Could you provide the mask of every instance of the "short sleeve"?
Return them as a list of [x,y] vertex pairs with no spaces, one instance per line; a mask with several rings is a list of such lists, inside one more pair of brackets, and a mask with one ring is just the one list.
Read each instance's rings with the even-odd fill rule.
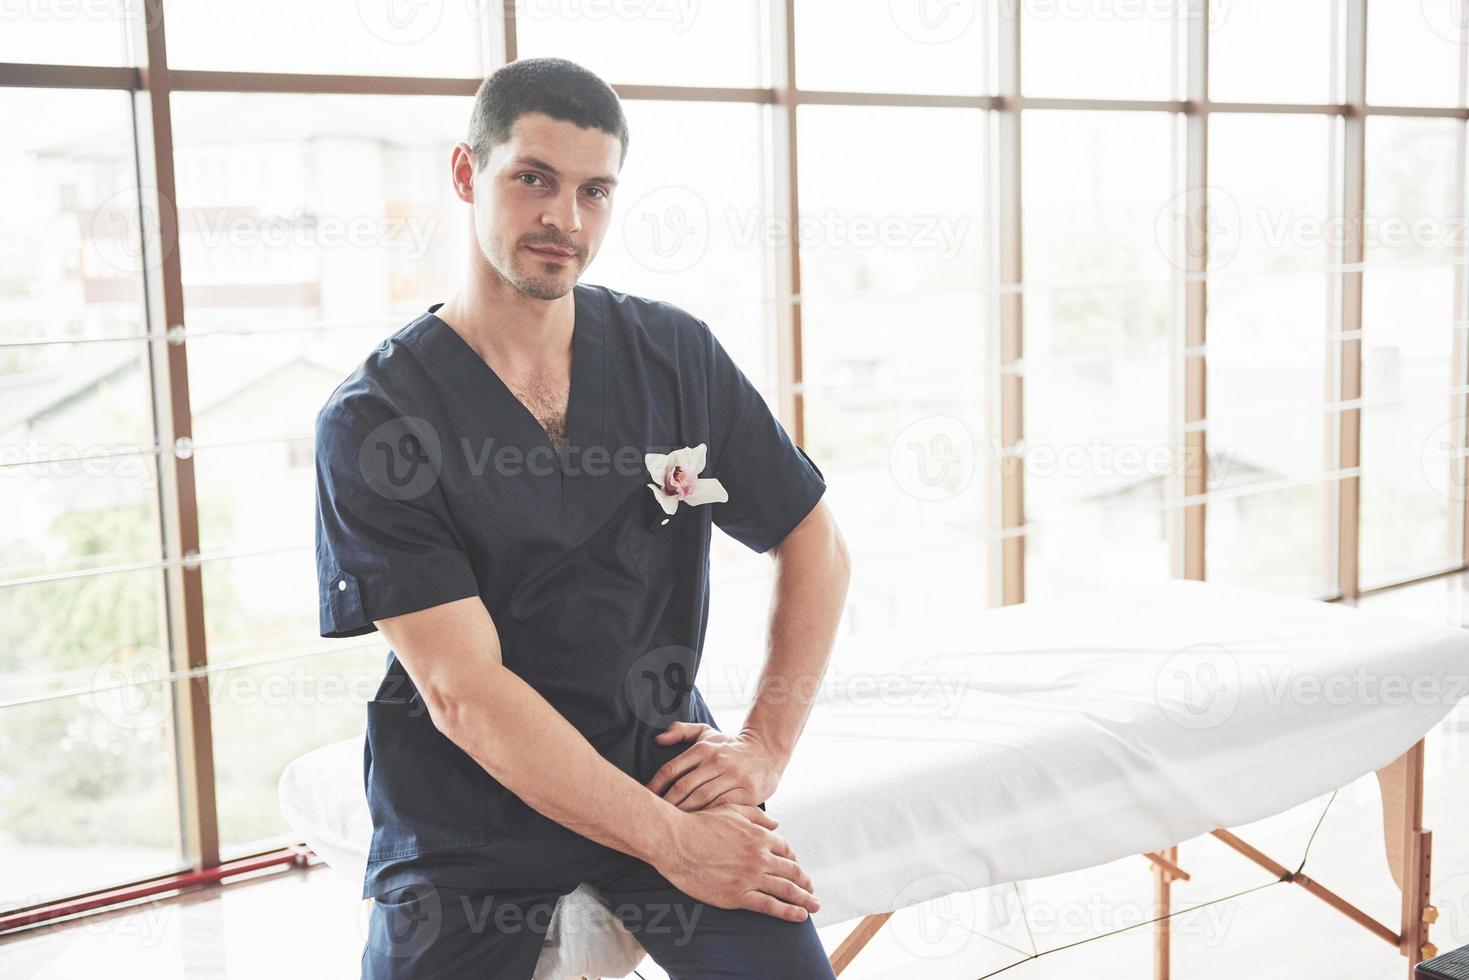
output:
[[470,562],[444,506],[437,459],[425,454],[433,435],[422,418],[390,417],[371,427],[348,408],[330,404],[317,415],[315,433],[316,495],[316,549],[321,637],[349,637],[375,632],[375,621],[479,594]]
[[698,321],[708,375],[708,403],[710,440],[704,474],[719,480],[730,499],[713,504],[712,519],[724,532],[759,554],[779,544],[815,507],[827,487],[822,473],[803,449],[795,444],[760,394],[705,323]]

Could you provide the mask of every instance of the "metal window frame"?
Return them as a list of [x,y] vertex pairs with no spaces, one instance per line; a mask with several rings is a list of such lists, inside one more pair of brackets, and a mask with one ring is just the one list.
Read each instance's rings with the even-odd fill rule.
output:
[[[1025,110],[1165,112],[1183,121],[1188,241],[1182,296],[1176,406],[1190,465],[1182,472],[1182,496],[1193,500],[1207,493],[1206,436],[1207,157],[1209,116],[1218,113],[1319,114],[1340,120],[1344,157],[1332,161],[1334,195],[1350,230],[1332,276],[1332,326],[1326,342],[1337,401],[1360,399],[1365,126],[1368,116],[1441,117],[1469,123],[1463,96],[1469,77],[1469,28],[1460,27],[1460,107],[1371,106],[1365,101],[1367,0],[1336,0],[1334,18],[1344,11],[1344,29],[1334,25],[1333,58],[1346,82],[1340,103],[1312,104],[1212,102],[1208,90],[1208,0],[1188,0],[1193,19],[1183,27],[1184,99],[1153,100],[1026,97],[1021,91],[1021,25],[1016,4],[999,4],[997,28],[986,42],[998,71],[994,94],[956,95],[801,90],[797,80],[794,0],[766,0],[773,83],[768,87],[613,85],[623,100],[768,104],[774,112],[772,167],[775,210],[793,228],[798,214],[798,110],[801,105],[972,108],[989,113],[990,268],[983,274],[996,296],[990,307],[996,343],[984,369],[998,386],[990,405],[1003,453],[985,501],[999,546],[992,548],[989,604],[1009,604],[1025,599],[1024,469],[1018,452],[1023,443],[1022,119]],[[186,322],[177,238],[170,97],[175,92],[472,96],[482,78],[232,71],[174,70],[168,68],[163,0],[132,0],[143,3],[147,16],[136,19],[136,50],[147,52],[146,67],[117,67],[0,63],[0,87],[111,90],[130,93],[141,187],[151,188],[151,208],[161,225],[142,238],[161,249],[145,281],[151,387],[157,444],[166,448],[191,437]],[[222,879],[231,865],[220,861],[199,544],[199,525],[192,455],[163,452],[158,507],[165,620],[174,661],[180,841],[188,872],[173,879],[146,879],[154,893]],[[798,443],[804,441],[801,256],[792,236],[772,252],[780,415]],[[1349,406],[1336,414],[1326,434],[1339,479],[1331,517],[1337,587],[1330,600],[1358,597],[1360,408]],[[1183,505],[1169,557],[1173,575],[1205,578],[1205,501]],[[502,38],[485,27],[481,49],[514,61],[518,50],[514,0],[504,0]],[[0,932],[76,912],[77,897],[0,918]],[[1469,499],[1450,520],[1457,528],[1459,563],[1439,576],[1469,568]],[[1469,385],[1469,336],[1458,330],[1453,355],[1455,385]],[[1455,271],[1455,322],[1469,322],[1469,269]],[[1457,189],[1462,214],[1466,187],[1465,125],[1459,131]],[[277,865],[301,864],[300,850],[275,851]],[[1469,451],[1469,435],[1460,428],[1457,448]],[[1370,592],[1426,580],[1418,576]],[[1469,394],[1455,402],[1469,414]],[[258,871],[259,860],[234,863]]]

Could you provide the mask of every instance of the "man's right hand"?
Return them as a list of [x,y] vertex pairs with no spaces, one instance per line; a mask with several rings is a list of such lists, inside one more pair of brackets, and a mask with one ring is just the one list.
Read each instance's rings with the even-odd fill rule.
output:
[[811,880],[799,866],[794,852],[785,840],[773,832],[779,823],[757,806],[730,803],[695,811],[682,811],[666,858],[654,864],[657,870],[674,885],[694,899],[725,909],[744,908],[791,921],[801,921],[820,909]]

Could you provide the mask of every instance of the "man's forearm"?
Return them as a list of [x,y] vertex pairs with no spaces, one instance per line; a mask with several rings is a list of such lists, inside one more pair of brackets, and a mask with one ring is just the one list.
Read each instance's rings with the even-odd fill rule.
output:
[[850,576],[850,558],[835,523],[825,505],[821,505],[783,540],[776,550],[776,583],[769,627],[768,648],[754,700],[741,732],[765,744],[783,771],[805,725],[828,663],[845,600]]
[[676,825],[685,814],[602,757],[580,732],[522,678],[502,665],[496,664],[455,679],[452,693],[438,695],[428,703],[435,725],[501,783],[537,811],[581,835],[652,864],[654,856],[666,852]]

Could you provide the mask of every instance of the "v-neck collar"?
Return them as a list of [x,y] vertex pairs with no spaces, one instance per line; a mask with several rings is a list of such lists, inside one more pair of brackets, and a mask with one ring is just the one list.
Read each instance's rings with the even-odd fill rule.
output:
[[603,445],[605,436],[606,310],[599,288],[578,282],[573,288],[575,312],[571,344],[572,358],[565,425],[565,446],[572,455],[569,460],[558,452],[538,419],[479,354],[455,330],[435,314],[444,302],[433,303],[424,315],[430,328],[424,340],[438,355],[434,364],[448,372],[449,380],[462,386],[495,415],[509,413],[521,420],[521,427],[530,431],[532,448],[544,447],[552,453],[560,478],[551,481],[563,494],[584,487],[588,478],[582,456],[589,447]]

